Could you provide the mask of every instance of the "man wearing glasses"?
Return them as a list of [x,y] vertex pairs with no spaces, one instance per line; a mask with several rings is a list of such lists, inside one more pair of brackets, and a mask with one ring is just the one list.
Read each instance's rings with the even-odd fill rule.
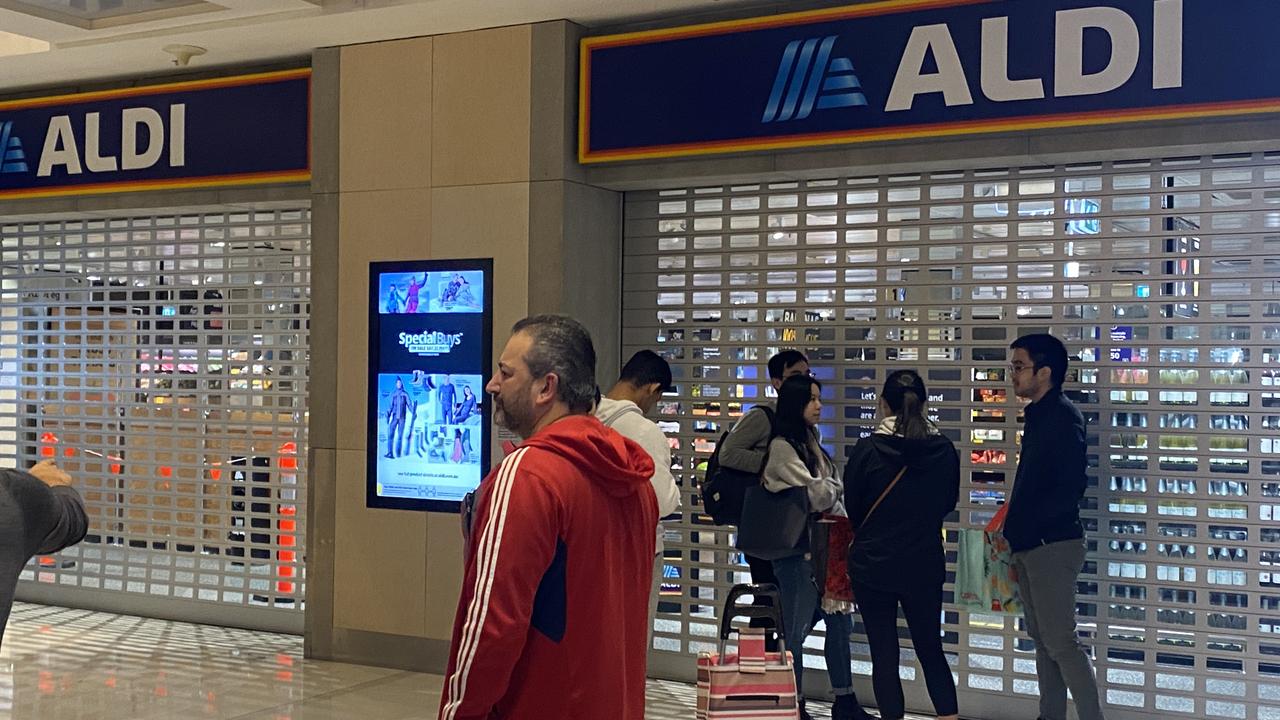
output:
[[1021,453],[1003,532],[1013,553],[1028,632],[1035,642],[1040,701],[1040,720],[1067,720],[1067,689],[1074,699],[1080,720],[1101,720],[1103,716],[1092,665],[1086,649],[1079,643],[1076,626],[1076,583],[1087,552],[1078,509],[1086,487],[1086,427],[1082,415],[1061,391],[1068,367],[1068,354],[1062,342],[1046,333],[1022,336],[1012,344],[1011,375],[1016,396],[1032,401],[1026,408]]

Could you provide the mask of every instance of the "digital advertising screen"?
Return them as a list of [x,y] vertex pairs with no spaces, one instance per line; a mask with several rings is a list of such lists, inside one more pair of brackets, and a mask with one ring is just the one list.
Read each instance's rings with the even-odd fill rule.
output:
[[458,512],[464,495],[477,487],[490,468],[490,403],[484,390],[492,364],[492,259],[458,260],[380,262],[370,263],[369,348],[367,440],[367,506],[372,507],[449,512]]

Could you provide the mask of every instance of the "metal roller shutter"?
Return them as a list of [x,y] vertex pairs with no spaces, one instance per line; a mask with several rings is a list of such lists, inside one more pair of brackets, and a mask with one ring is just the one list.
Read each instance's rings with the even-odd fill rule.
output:
[[[879,386],[890,369],[917,367],[930,385],[932,412],[963,454],[961,508],[946,534],[953,561],[957,528],[982,526],[1012,484],[1020,432],[1019,408],[1006,377],[1009,342],[1026,332],[1053,331],[1076,356],[1067,388],[1089,421],[1090,486],[1084,511],[1091,550],[1079,587],[1080,628],[1094,648],[1109,717],[1280,718],[1280,567],[1280,434],[1280,152],[982,170],[670,189],[627,195],[624,255],[624,351],[658,347],[673,364],[679,391],[659,406],[684,486],[685,512],[668,526],[669,575],[654,640],[653,666],[665,674],[688,676],[692,654],[715,645],[717,604],[727,586],[746,576],[728,530],[705,523],[694,511],[695,479],[722,431],[767,391],[767,357],[788,346],[805,350],[824,386],[823,436],[839,458],[870,428]],[[964,613],[948,605],[943,625],[964,712],[998,720],[1023,716],[1036,692],[1034,655],[1017,619]],[[922,677],[908,651],[902,665],[910,706],[929,709]],[[823,668],[819,633],[808,644],[809,667]],[[870,674],[865,645],[855,648],[855,672]]]
[[76,478],[92,516],[89,539],[55,557],[37,559],[22,573],[23,595],[69,604],[274,629],[301,630],[305,504],[310,236],[309,210],[217,211],[0,225],[0,262],[4,269],[0,306],[0,458],[21,467],[52,456]]

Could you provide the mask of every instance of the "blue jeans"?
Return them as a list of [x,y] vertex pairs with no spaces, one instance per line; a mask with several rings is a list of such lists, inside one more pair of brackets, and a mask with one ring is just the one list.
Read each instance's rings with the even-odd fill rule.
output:
[[849,614],[832,614],[819,611],[825,623],[826,631],[824,651],[831,687],[836,696],[853,695],[850,640],[853,628],[853,616]]
[[811,561],[804,555],[798,555],[772,561],[781,596],[784,636],[787,649],[792,652],[798,697],[802,690],[804,642],[812,628],[819,604],[818,590],[814,581]]

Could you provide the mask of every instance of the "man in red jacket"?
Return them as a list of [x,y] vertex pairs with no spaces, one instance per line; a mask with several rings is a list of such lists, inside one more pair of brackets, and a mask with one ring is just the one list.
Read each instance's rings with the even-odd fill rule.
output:
[[543,315],[517,322],[488,385],[497,422],[526,439],[481,485],[469,541],[462,596],[458,606],[439,720],[513,719],[518,720],[643,720],[649,592],[658,504],[649,480],[654,466],[643,448],[602,425],[590,412],[596,399],[595,354],[588,332],[568,317]]

